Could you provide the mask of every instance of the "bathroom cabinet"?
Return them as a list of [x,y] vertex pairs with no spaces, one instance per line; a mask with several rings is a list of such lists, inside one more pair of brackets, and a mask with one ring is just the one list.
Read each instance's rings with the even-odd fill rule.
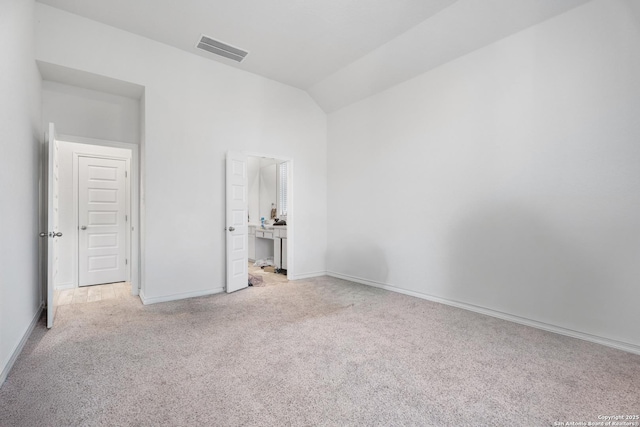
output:
[[248,258],[252,261],[271,257],[274,261],[276,269],[287,269],[287,231],[286,226],[278,227],[278,226],[265,229],[255,226],[250,225],[248,233]]

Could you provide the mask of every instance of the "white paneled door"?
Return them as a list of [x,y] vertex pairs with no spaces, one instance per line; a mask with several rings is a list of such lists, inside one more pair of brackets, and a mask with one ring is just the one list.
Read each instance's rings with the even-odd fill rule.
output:
[[122,160],[88,157],[78,157],[78,168],[79,270],[79,286],[83,286],[123,281],[127,280],[126,267],[126,228],[127,224],[126,199],[126,162]]
[[248,286],[248,217],[247,156],[241,153],[231,151],[227,153],[226,166],[226,255],[227,263],[226,267],[227,275],[226,292],[232,292]]

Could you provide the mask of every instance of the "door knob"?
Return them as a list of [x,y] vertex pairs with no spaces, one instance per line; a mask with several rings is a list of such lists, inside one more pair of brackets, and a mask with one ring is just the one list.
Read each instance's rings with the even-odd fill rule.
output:
[[229,228],[228,228],[230,232],[236,231],[235,230],[235,228],[230,226]]
[[39,235],[41,237],[46,237],[47,235],[48,234],[44,232],[40,232]]
[[82,225],[84,226],[81,226],[81,230],[86,230],[87,229],[86,225]]
[[58,232],[54,234],[56,235],[54,236],[58,237],[62,237],[63,233],[62,232]]

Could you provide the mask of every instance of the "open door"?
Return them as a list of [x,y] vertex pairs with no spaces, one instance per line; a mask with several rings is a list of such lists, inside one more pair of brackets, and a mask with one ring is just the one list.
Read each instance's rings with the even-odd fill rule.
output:
[[59,212],[58,208],[59,194],[59,187],[58,146],[54,124],[50,122],[46,140],[47,145],[44,151],[47,158],[45,162],[43,162],[46,167],[47,187],[46,198],[47,224],[45,230],[39,234],[43,238],[47,238],[46,251],[46,266],[42,266],[46,269],[46,297],[47,319],[47,329],[53,326],[55,312],[54,299],[55,278],[58,271],[58,242],[62,235],[59,231]]
[[241,153],[229,151],[227,155],[226,162],[226,225],[225,229],[226,237],[226,262],[227,277],[226,290],[228,293],[248,287],[248,212],[247,167],[247,156]]

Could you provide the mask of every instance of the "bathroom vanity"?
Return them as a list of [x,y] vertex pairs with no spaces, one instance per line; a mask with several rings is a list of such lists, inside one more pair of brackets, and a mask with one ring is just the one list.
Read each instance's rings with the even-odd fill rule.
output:
[[267,226],[263,228],[259,225],[252,225],[250,224],[248,228],[248,258],[251,261],[273,257],[276,269],[287,269],[287,226]]

